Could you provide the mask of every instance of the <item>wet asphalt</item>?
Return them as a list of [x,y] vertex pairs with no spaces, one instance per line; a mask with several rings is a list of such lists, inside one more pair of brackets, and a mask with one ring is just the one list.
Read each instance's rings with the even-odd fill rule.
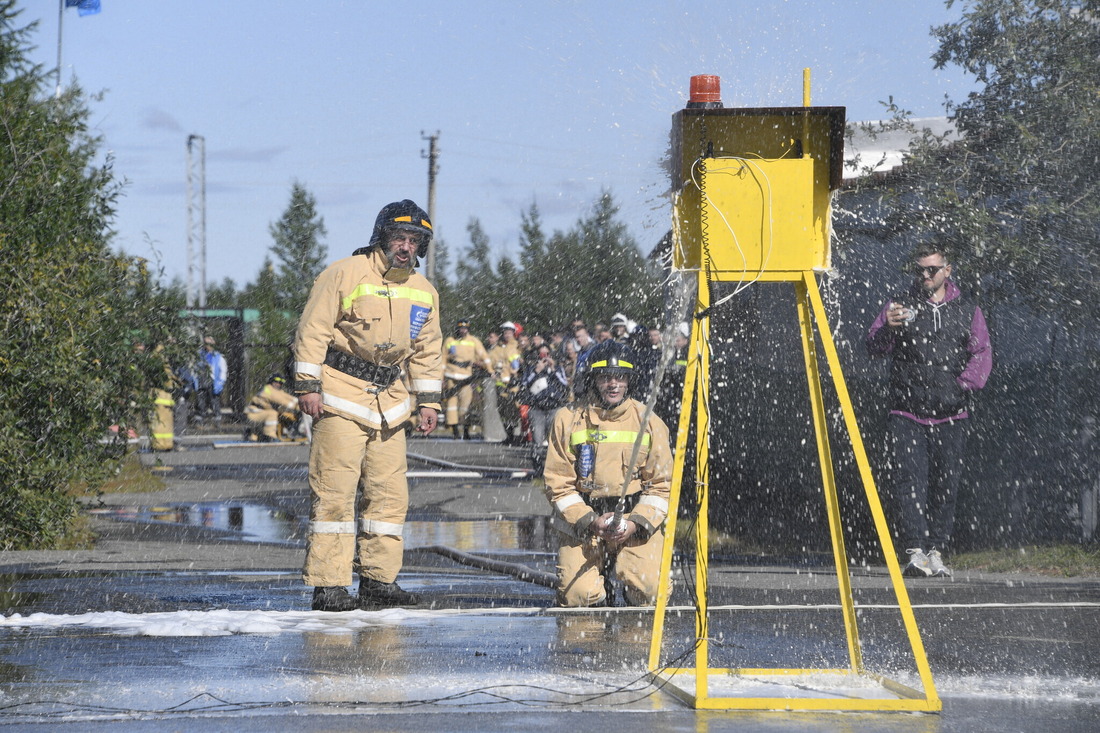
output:
[[[529,570],[532,578],[554,573],[553,543],[540,486],[525,475],[526,455],[520,448],[435,438],[410,440],[410,507],[402,585],[426,596],[424,610],[314,614],[299,576],[308,506],[307,445],[241,446],[225,435],[182,440],[177,452],[140,455],[164,480],[163,492],[107,495],[85,507],[100,538],[91,551],[0,553],[0,607],[7,618],[77,616],[73,623],[0,626],[0,725],[27,730],[361,730],[564,730],[586,725],[652,730],[1078,731],[1100,729],[1100,580],[958,572],[953,579],[905,581],[943,705],[943,713],[696,712],[644,679],[653,615],[647,610],[619,608],[575,612],[556,609],[550,587],[454,562],[437,548]],[[833,568],[799,559],[712,557],[709,578],[711,666],[725,668],[844,668],[848,654]],[[911,686],[919,685],[884,566],[852,569],[865,666]],[[692,591],[694,570],[678,559],[662,663],[690,654],[696,636]],[[108,628],[102,618],[79,624],[86,614],[121,614],[120,628]],[[156,633],[160,613],[173,628]],[[228,613],[224,626],[201,626]],[[196,613],[193,628],[180,612]]]

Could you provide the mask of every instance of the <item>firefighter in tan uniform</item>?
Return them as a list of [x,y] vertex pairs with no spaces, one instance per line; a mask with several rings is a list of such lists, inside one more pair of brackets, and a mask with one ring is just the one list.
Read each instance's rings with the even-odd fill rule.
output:
[[269,377],[268,382],[250,401],[243,411],[250,424],[250,434],[260,436],[259,441],[270,442],[279,440],[278,428],[280,417],[286,413],[296,414],[299,410],[298,399],[285,390],[285,379],[280,375],[274,374]]
[[506,322],[500,325],[501,337],[498,342],[488,353],[496,380],[497,394],[497,406],[506,434],[504,445],[519,445],[522,441],[519,433],[521,418],[517,401],[518,395],[518,379],[522,364],[522,351],[515,334],[516,330],[515,323]]
[[[652,414],[643,428],[644,405],[628,397],[631,379],[636,371],[633,351],[623,343],[607,342],[594,350],[581,399],[557,411],[551,430],[545,469],[545,491],[553,509],[552,523],[559,537],[558,574],[558,602],[565,607],[612,605],[610,572],[622,582],[627,603],[637,606],[654,605],[657,591],[672,468],[668,429],[658,417]],[[637,465],[629,483],[622,522],[616,525],[615,510],[638,432],[643,434]]]
[[[315,281],[299,324],[295,346],[296,390],[301,410],[315,419],[310,457],[311,519],[303,580],[314,587],[313,609],[332,611],[415,605],[420,598],[400,588],[396,581],[403,559],[402,533],[408,501],[405,426],[414,410],[418,412],[420,433],[429,434],[436,428],[442,389],[442,336],[438,319],[438,294],[434,287],[413,269],[425,252],[433,234],[428,214],[408,199],[385,206],[379,213],[368,245],[329,266]],[[358,598],[347,592],[354,570],[359,577]],[[358,491],[359,523],[355,522]]]
[[446,425],[451,428],[455,439],[462,438],[469,439],[470,435],[469,415],[475,392],[474,384],[475,370],[483,369],[488,372],[493,368],[488,354],[480,340],[469,333],[470,320],[464,317],[456,322],[454,335],[447,338],[443,345],[445,389],[445,415]]
[[[174,422],[175,402],[173,391],[177,381],[168,363],[163,346],[158,344],[151,352],[152,358],[160,362],[164,372],[164,384],[152,390],[153,411],[148,418],[149,446],[152,451],[165,452],[174,450]],[[143,340],[135,340],[133,345],[134,353],[141,355],[146,355],[146,347]]]

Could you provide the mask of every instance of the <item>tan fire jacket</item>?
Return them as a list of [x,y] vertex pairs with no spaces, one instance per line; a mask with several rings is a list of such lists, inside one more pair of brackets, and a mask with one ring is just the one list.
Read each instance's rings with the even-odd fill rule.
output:
[[[544,470],[546,495],[554,510],[554,525],[581,539],[598,515],[589,504],[589,498],[618,499],[645,408],[643,404],[632,398],[615,408],[604,410],[586,400],[563,407],[555,416],[550,433],[548,452]],[[646,427],[635,471],[627,489],[627,496],[641,494],[633,508],[625,517],[637,524],[641,533],[652,534],[666,520],[673,462],[669,445],[669,431],[661,419],[652,414]],[[588,478],[582,477],[583,454],[590,449],[582,447],[590,445],[592,465]]]
[[445,363],[444,374],[445,378],[458,381],[470,378],[474,365],[480,365],[491,372],[492,366],[487,352],[481,341],[468,333],[464,338],[460,339],[453,336],[447,338],[443,345],[443,351]]
[[279,387],[268,384],[252,398],[248,406],[262,410],[274,410],[278,412],[298,410],[298,399]]
[[517,340],[508,341],[500,340],[488,353],[491,363],[491,368],[497,375],[498,384],[508,385],[511,381],[513,376],[518,373],[521,368],[521,351]]
[[[325,410],[348,418],[371,428],[396,427],[406,422],[417,405],[441,410],[442,362],[437,290],[421,275],[411,270],[391,269],[381,248],[362,255],[354,255],[331,264],[316,280],[300,320],[295,343],[297,392],[321,391]],[[399,365],[405,374],[383,389],[324,364],[329,347],[382,366]]]

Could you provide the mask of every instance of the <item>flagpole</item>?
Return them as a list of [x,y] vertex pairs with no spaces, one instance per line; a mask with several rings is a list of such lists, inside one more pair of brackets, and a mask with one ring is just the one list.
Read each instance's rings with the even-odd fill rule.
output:
[[59,99],[61,94],[62,55],[62,26],[64,14],[64,6],[65,0],[58,0],[59,11],[57,53],[57,83],[56,87],[55,98]]

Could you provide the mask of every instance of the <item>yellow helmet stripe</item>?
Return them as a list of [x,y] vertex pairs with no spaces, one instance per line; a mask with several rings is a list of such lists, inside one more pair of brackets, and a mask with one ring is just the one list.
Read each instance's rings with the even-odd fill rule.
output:
[[[404,216],[395,217],[392,221],[399,223],[412,223],[412,219],[411,215],[406,215]],[[427,220],[421,219],[419,224],[430,230],[433,229],[431,225]]]
[[[619,359],[613,367],[628,368],[633,368],[633,364]],[[608,360],[601,360],[603,361],[594,362],[590,368],[594,369],[608,366]]]

